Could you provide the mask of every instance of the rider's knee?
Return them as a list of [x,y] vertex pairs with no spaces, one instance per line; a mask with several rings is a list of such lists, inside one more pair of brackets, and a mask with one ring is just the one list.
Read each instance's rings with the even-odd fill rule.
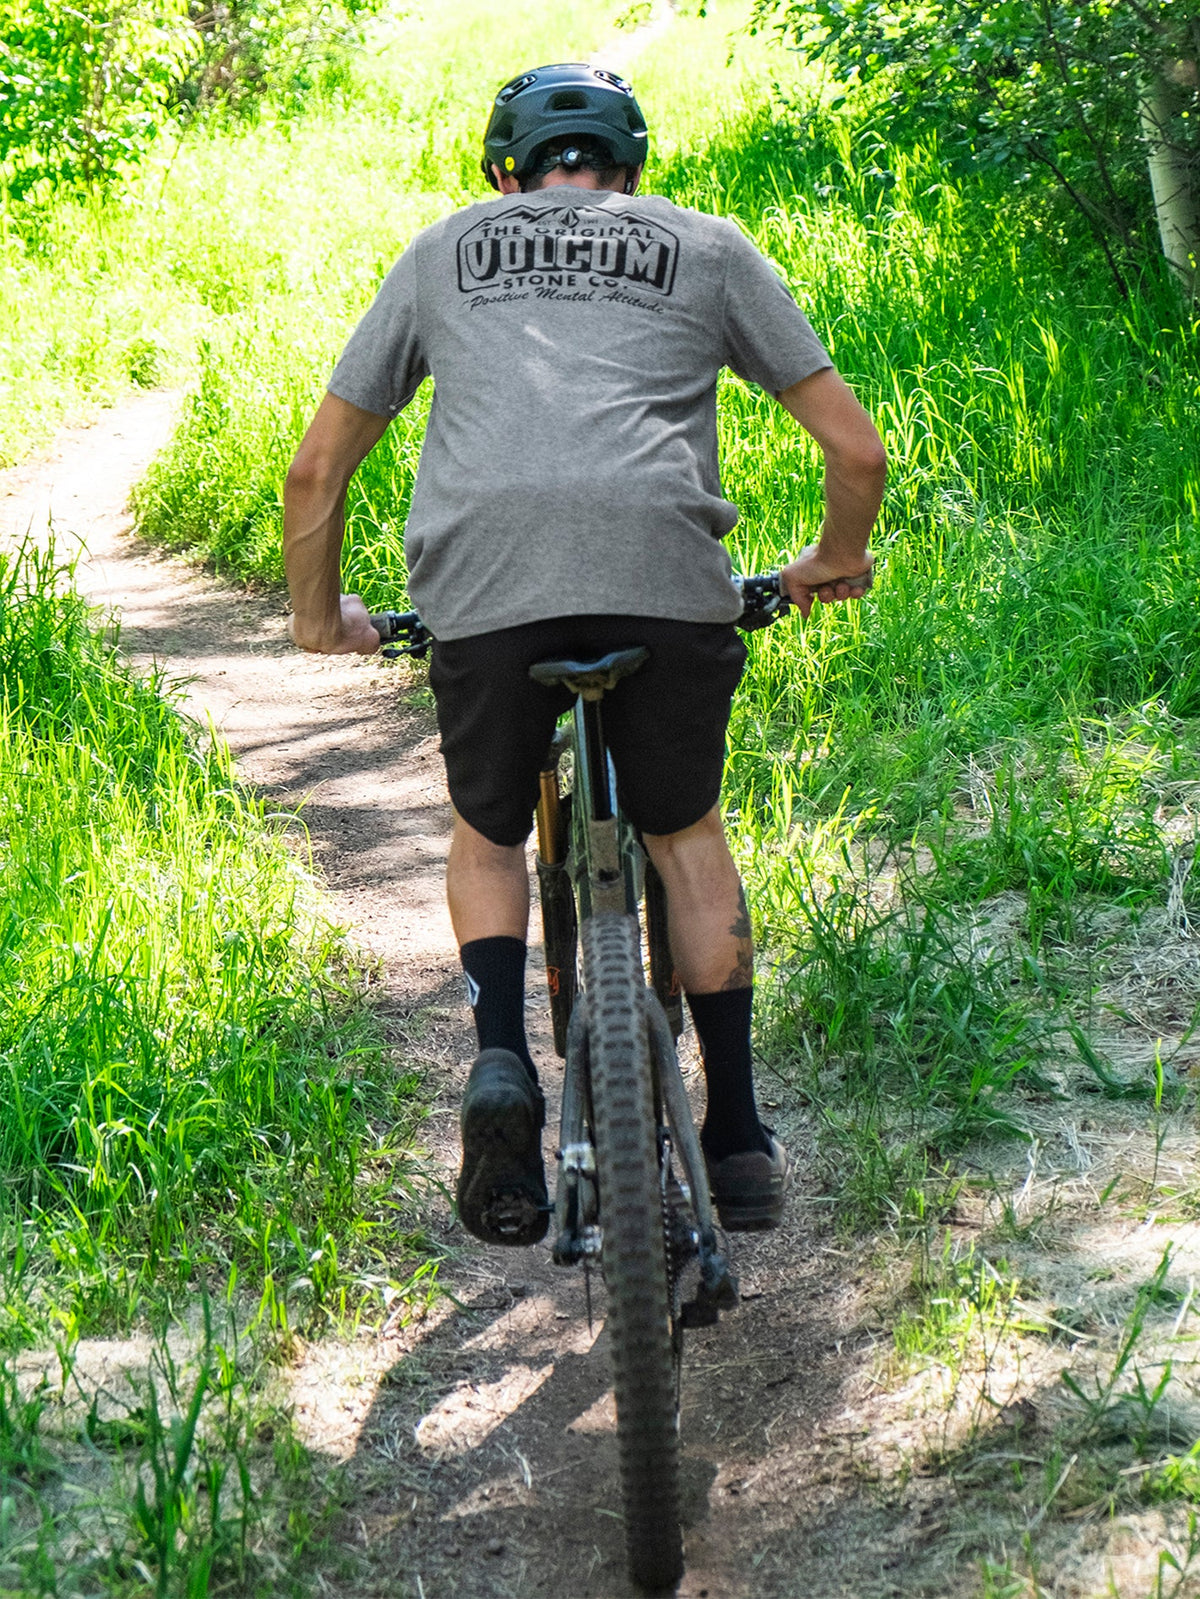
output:
[[491,869],[511,869],[517,864],[523,872],[525,868],[525,852],[523,844],[508,845],[495,843],[455,811],[451,850],[460,862]]
[[643,841],[648,854],[661,873],[673,864],[700,855],[707,857],[727,856],[729,852],[719,808],[715,806],[690,827],[673,833],[656,835],[644,834]]

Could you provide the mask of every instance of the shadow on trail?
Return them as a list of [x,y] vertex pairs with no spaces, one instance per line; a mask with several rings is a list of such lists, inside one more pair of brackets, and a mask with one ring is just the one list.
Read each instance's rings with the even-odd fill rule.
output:
[[[1078,1418],[1064,1411],[1057,1352],[1015,1406],[980,1405],[970,1424],[947,1425],[947,1412],[908,1383],[878,1381],[879,1357],[903,1298],[882,1304],[871,1248],[838,1249],[810,1213],[775,1239],[740,1240],[737,1253],[746,1299],[718,1328],[689,1334],[683,1382],[682,1467],[686,1563],[678,1599],[942,1599],[981,1592],[981,1559],[1020,1559],[1021,1533],[1039,1506],[1039,1460],[1055,1460],[1054,1475],[1080,1442]],[[353,1592],[500,1599],[541,1592],[572,1599],[623,1599],[638,1592],[626,1575],[601,1288],[594,1286],[595,1338],[588,1331],[582,1276],[553,1269],[546,1253],[468,1249],[446,1264],[445,1283],[457,1300],[384,1375],[361,1428],[349,1473],[355,1488],[351,1540],[364,1567]],[[1074,1599],[1106,1591],[1132,1595],[1184,1514],[1151,1508],[1113,1540],[1112,1513],[1099,1514],[1094,1474],[1081,1471],[1041,1533],[1059,1571],[1079,1575],[1054,1591]],[[1115,1493],[1137,1451],[1127,1430],[1105,1440]],[[1193,1435],[1175,1423],[1156,1443],[1182,1449]],[[463,1234],[445,1224],[446,1244],[463,1245]],[[1012,1462],[1029,1461],[1024,1486]]]
[[[359,1435],[350,1475],[359,1487],[352,1511],[371,1571],[391,1571],[401,1594],[505,1596],[544,1591],[577,1599],[613,1599],[637,1592],[627,1578],[601,1284],[593,1278],[594,1335],[589,1331],[583,1274],[554,1268],[545,1246],[526,1252],[469,1248],[444,1264],[443,1282],[458,1303],[384,1375]],[[828,1277],[828,1259],[810,1249],[789,1250],[777,1241],[741,1240],[737,1254],[747,1301],[717,1328],[689,1334],[683,1383],[682,1486],[688,1569],[680,1595],[783,1595],[815,1592],[795,1571],[797,1529],[805,1526],[804,1543],[818,1536],[840,1496],[835,1488],[818,1489],[824,1461],[814,1435],[836,1426],[846,1384],[858,1376],[871,1347],[850,1307],[831,1304],[841,1291]],[[466,1241],[442,1220],[448,1246]]]

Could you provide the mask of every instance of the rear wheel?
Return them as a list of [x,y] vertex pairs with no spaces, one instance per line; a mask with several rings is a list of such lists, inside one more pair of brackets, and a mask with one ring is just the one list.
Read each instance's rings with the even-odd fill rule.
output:
[[638,927],[633,916],[600,912],[582,926],[592,1109],[603,1235],[602,1268],[606,1286],[629,1569],[636,1581],[649,1588],[671,1587],[683,1572],[682,1543],[679,1525],[677,1355],[663,1223],[663,1206]]

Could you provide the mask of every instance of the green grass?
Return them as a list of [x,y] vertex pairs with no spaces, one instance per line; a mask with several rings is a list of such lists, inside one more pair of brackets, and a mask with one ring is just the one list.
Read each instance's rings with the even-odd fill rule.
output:
[[[69,1314],[82,1330],[126,1325],[146,1296],[161,1305],[175,1289],[237,1269],[254,1292],[307,1276],[314,1301],[345,1286],[336,1253],[362,1257],[371,1228],[361,1218],[364,1155],[411,1117],[412,1081],[395,1077],[382,1059],[381,1040],[357,999],[357,974],[343,936],[324,921],[305,866],[234,777],[227,752],[184,722],[154,683],[141,683],[113,656],[48,555],[0,556],[0,836],[0,1227],[6,1240],[0,1342],[11,1348],[44,1334],[49,1316]],[[308,1263],[323,1249],[327,1266],[314,1272]]]
[[[0,1585],[50,1595],[67,1572],[89,1592],[203,1594],[236,1580],[244,1592],[290,1591],[331,1492],[304,1486],[313,1471],[264,1375],[268,1356],[287,1350],[295,1330],[378,1318],[405,1292],[425,1293],[425,1265],[408,1241],[403,1199],[417,1174],[409,1145],[419,1110],[416,1078],[398,1069],[364,1003],[351,949],[324,916],[305,863],[234,775],[227,751],[180,717],[160,681],[140,682],[115,655],[51,554],[0,554],[0,1380]],[[150,1365],[123,1384],[74,1377],[80,1338],[154,1328]],[[19,1377],[9,1357],[28,1346],[57,1348],[58,1384]],[[210,1291],[225,1301],[222,1334],[197,1337],[191,1306]],[[192,1352],[179,1354],[177,1321]]]

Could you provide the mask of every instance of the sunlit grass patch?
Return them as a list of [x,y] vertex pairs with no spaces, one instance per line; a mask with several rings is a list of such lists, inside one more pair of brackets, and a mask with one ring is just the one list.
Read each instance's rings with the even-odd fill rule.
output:
[[325,921],[303,863],[273,832],[261,804],[235,781],[226,751],[190,728],[154,686],[141,683],[115,659],[47,554],[2,559],[0,849],[0,1228],[5,1238],[2,1340],[12,1346],[36,1337],[64,1306],[83,1327],[128,1323],[146,1294],[157,1299],[235,1266],[250,1285],[271,1284],[280,1301],[303,1279],[297,1304],[336,1309],[369,1254],[387,1194],[406,1178],[403,1154],[393,1175],[370,1163],[376,1150],[401,1138],[413,1115],[412,1080],[396,1073],[358,996],[358,974],[344,938]]

